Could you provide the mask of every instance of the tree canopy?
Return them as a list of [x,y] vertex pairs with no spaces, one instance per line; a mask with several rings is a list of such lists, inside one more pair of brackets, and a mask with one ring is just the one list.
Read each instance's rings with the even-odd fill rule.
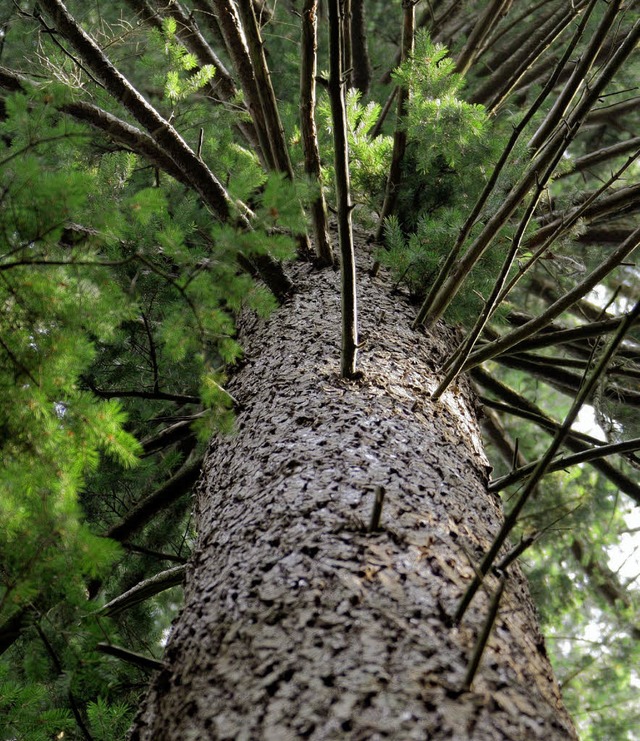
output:
[[318,270],[340,269],[342,285],[342,374],[356,377],[359,342],[354,251],[374,244],[370,271],[390,270],[397,292],[414,301],[416,329],[446,320],[460,338],[430,391],[436,399],[455,392],[455,378],[466,372],[477,388],[493,470],[490,488],[503,494],[507,517],[498,540],[478,565],[478,579],[494,567],[497,548],[510,539],[529,576],[564,697],[585,739],[638,739],[638,558],[640,352],[637,251],[640,240],[638,48],[640,18],[636,4],[619,0],[364,2],[360,0],[243,0],[8,2],[0,4],[0,450],[0,738],[123,739],[180,603],[180,585],[194,536],[190,497],[211,435],[232,433],[237,402],[224,386],[233,369],[244,362],[235,324],[243,311],[266,315],[296,292],[287,266],[305,260]]

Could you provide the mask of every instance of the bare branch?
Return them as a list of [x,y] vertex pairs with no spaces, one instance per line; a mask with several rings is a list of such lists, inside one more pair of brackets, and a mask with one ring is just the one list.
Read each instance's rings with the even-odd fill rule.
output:
[[105,533],[105,537],[111,538],[115,540],[125,540],[133,533],[139,530],[161,510],[167,507],[181,497],[189,493],[199,476],[203,459],[199,457],[193,461],[184,465],[175,475],[156,490],[143,499],[129,511],[119,523],[113,526]]
[[121,660],[148,671],[160,671],[164,666],[162,662],[139,653],[134,652],[115,645],[99,642],[96,646],[96,650],[104,654]]
[[614,270],[630,254],[640,245],[640,226],[622,244],[587,277],[555,302],[539,316],[524,325],[493,342],[489,343],[472,354],[462,369],[467,370],[491,358],[496,357],[523,340],[533,336],[578,300],[584,296],[606,276]]
[[[408,89],[404,87],[398,87],[398,94],[396,124],[393,143],[392,159],[388,174],[383,205],[379,217],[379,224],[376,236],[376,241],[382,241],[386,218],[393,213],[402,179],[402,168],[407,142],[407,134],[404,120],[409,93]],[[402,49],[401,60],[405,61],[410,58],[414,50],[415,22],[415,3],[411,0],[403,0],[402,6],[403,12]]]
[[556,454],[567,437],[583,404],[592,392],[633,322],[640,316],[640,300],[626,316],[615,336],[598,361],[592,373],[584,381],[574,400],[570,409],[544,455],[537,463],[523,490],[506,516],[498,534],[479,566],[479,573],[474,579],[467,590],[456,612],[455,622],[459,623],[483,579],[489,571],[506,540],[518,521],[519,516],[539,482],[546,473]]
[[186,572],[186,565],[182,564],[171,568],[147,578],[122,594],[106,603],[97,613],[111,617],[145,600],[182,583]]
[[[624,442],[602,445],[571,455],[563,456],[552,461],[547,468],[547,473],[563,470],[575,465],[593,461],[599,458],[617,454],[634,452],[640,449],[640,438],[635,438]],[[531,474],[540,461],[538,460],[518,468],[508,474],[490,482],[489,487],[490,491],[499,491],[524,479]],[[636,500],[639,505],[640,500]]]

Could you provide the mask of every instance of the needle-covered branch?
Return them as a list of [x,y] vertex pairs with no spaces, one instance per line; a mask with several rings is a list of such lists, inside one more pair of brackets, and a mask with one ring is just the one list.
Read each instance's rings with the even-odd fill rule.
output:
[[144,98],[132,84],[112,63],[96,43],[79,25],[60,0],[43,0],[41,5],[53,22],[57,31],[71,43],[84,62],[104,85],[113,98],[124,106],[183,173],[186,178],[221,221],[228,220],[234,208],[226,190],[208,167],[186,143],[175,128]]

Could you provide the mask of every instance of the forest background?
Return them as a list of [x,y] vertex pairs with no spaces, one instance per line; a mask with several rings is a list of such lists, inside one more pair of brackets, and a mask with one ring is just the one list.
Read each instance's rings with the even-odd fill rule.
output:
[[[607,2],[357,2],[341,3],[342,81],[336,93],[329,50],[329,3],[318,5],[318,61],[312,59],[310,2],[237,2],[241,44],[222,21],[223,2],[16,2],[0,1],[0,427],[3,464],[0,482],[0,737],[123,739],[150,679],[162,660],[164,639],[181,603],[181,584],[196,535],[191,500],[210,438],[231,433],[238,408],[225,383],[243,360],[234,322],[241,311],[266,317],[292,293],[286,265],[304,259],[322,271],[340,263],[343,277],[342,376],[357,378],[359,340],[348,284],[352,218],[356,225],[356,251],[371,251],[370,272],[390,271],[397,295],[414,303],[417,328],[444,319],[459,332],[460,348],[441,371],[434,397],[447,395],[459,373],[468,371],[480,398],[493,483],[514,515],[507,534],[519,548],[565,701],[584,739],[635,739],[640,722],[637,530],[638,478],[638,272],[633,257],[639,241],[638,10],[634,2]],[[336,94],[344,103],[346,142],[339,139]]]

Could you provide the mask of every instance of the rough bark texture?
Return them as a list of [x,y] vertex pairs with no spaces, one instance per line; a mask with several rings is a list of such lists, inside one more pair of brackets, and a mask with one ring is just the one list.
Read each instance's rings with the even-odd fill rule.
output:
[[[360,300],[363,311],[361,381],[340,380],[338,274],[300,265],[296,279],[301,290],[266,322],[247,317],[243,330],[246,359],[229,388],[241,404],[235,438],[213,440],[205,463],[197,510],[199,537],[186,585],[186,607],[173,632],[166,656],[166,668],[158,675],[133,730],[133,741],[172,739],[385,739],[569,739],[577,737],[560,701],[523,575],[512,566],[493,632],[470,691],[459,691],[498,580],[490,576],[457,629],[447,623],[481,559],[503,519],[499,500],[487,492],[487,469],[467,381],[461,380],[436,403],[426,393],[435,386],[434,367],[454,338],[440,325],[429,335],[410,329],[414,311],[381,278],[371,279],[360,269]],[[376,487],[386,491],[380,532],[366,533]]]

